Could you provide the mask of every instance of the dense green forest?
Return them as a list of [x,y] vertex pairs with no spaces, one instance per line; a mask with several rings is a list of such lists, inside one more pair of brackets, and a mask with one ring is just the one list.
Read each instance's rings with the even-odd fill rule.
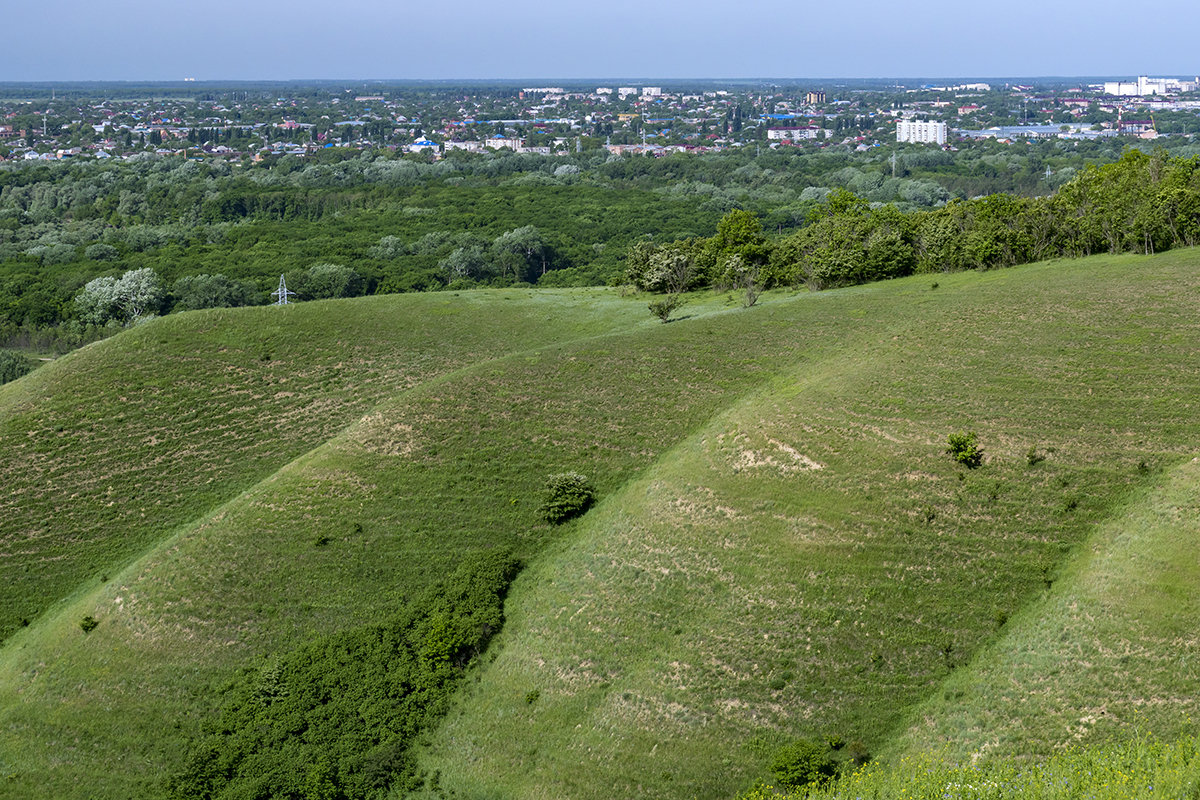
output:
[[1089,167],[1051,196],[1031,198],[1002,193],[964,201],[954,200],[934,210],[905,212],[890,204],[878,206],[845,189],[833,190],[810,212],[807,226],[780,238],[768,239],[759,221],[748,212],[731,212],[720,221],[716,235],[706,240],[682,240],[667,244],[639,243],[630,253],[626,277],[642,290],[673,291],[709,285],[770,287],[804,285],[816,290],[924,273],[1000,268],[1060,257],[1078,257],[1100,253],[1152,253],[1200,243],[1200,157],[1174,158],[1161,151],[1150,155],[1132,150],[1116,163]]
[[[690,285],[728,282],[732,273],[723,260],[736,252],[768,284],[801,284],[819,288],[926,271],[997,267],[1060,255],[1129,251],[1153,252],[1196,240],[1194,146],[1121,156],[1118,142],[1070,143],[1050,141],[1015,145],[979,143],[954,152],[910,146],[891,151],[832,148],[818,152],[748,148],[718,154],[633,157],[588,150],[565,157],[458,153],[438,162],[386,152],[324,151],[313,159],[279,157],[248,165],[150,157],[126,162],[8,165],[0,168],[0,343],[30,351],[62,351],[152,315],[190,308],[265,304],[283,274],[299,300],[486,285],[600,285],[634,278],[626,259],[634,245],[685,241],[707,254],[691,266]],[[112,287],[124,274],[152,269],[151,292],[132,304]],[[744,211],[756,220],[743,242],[715,234],[719,220]]]

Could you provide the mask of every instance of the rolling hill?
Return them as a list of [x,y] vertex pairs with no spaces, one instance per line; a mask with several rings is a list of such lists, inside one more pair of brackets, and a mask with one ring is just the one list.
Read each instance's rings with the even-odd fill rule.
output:
[[[606,290],[492,291],[385,297],[169,316],[83,349],[0,389],[0,472],[4,477],[0,596],[0,793],[18,797],[156,797],[238,671],[260,668],[318,636],[366,625],[403,607],[471,553],[511,550],[526,566],[509,591],[505,624],[443,720],[413,753],[430,778],[423,792],[468,797],[729,797],[763,773],[776,747],[797,736],[835,735],[889,757],[952,741],[963,755],[1036,756],[1068,741],[1091,743],[1136,726],[1170,735],[1185,731],[1196,687],[1194,578],[1183,558],[1193,537],[1196,478],[1200,252],[1185,250],[1152,257],[1101,257],[992,272],[918,277],[825,293],[771,293],[749,310],[724,295],[696,296],[668,326],[650,319],[642,299]],[[570,469],[590,475],[602,499],[583,519],[552,528],[535,512],[546,475]],[[947,434],[973,430],[986,453],[978,470],[955,464],[945,452]]]

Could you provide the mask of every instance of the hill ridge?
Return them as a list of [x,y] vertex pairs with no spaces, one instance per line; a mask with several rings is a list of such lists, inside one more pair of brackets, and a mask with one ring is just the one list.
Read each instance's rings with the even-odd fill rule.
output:
[[1194,592],[1200,571],[1194,557],[1194,542],[1199,534],[1197,491],[1200,487],[1200,456],[1163,466],[1153,483],[1142,487],[1099,525],[1062,567],[1052,587],[1014,615],[1004,636],[982,649],[965,669],[947,676],[943,686],[912,711],[892,747],[893,755],[936,750],[955,760],[976,762],[994,751],[1026,758],[1057,746],[1101,741],[1123,727],[1151,727],[1170,737],[1190,733],[1198,702],[1192,689],[1200,680],[1200,642],[1190,624],[1200,611]]
[[[490,300],[500,292],[478,292],[475,297],[415,296],[404,300],[405,318],[389,313],[396,301],[383,298],[314,302],[285,310],[262,308],[199,311],[159,319],[83,349],[0,390],[9,405],[0,418],[0,476],[10,491],[0,502],[6,520],[0,539],[7,556],[27,560],[11,573],[18,582],[0,589],[0,636],[40,614],[40,598],[69,593],[64,568],[77,562],[76,583],[96,577],[139,553],[138,541],[155,539],[271,473],[262,469],[275,461],[275,469],[357,419],[373,397],[469,361],[469,357],[510,346],[531,330],[542,329],[551,340],[617,324],[623,317],[590,311],[574,292],[559,291],[514,304]],[[436,338],[436,327],[488,302],[493,336],[480,329],[445,344]],[[90,532],[56,557],[53,576],[39,559],[48,541],[64,532]],[[187,488],[186,492],[163,493],[168,484]]]
[[[1148,455],[1144,439],[1154,427],[1114,416],[1158,400],[1159,366],[1178,371],[1164,353],[1187,354],[1184,339],[1147,337],[1161,354],[1143,361],[1143,342],[1116,323],[1139,302],[1128,298],[1091,318],[1071,309],[1079,286],[1040,267],[1042,280],[1023,287],[1010,273],[963,277],[969,289],[958,296],[939,290],[938,308],[954,312],[917,329],[887,320],[854,353],[853,364],[809,363],[787,376],[781,369],[757,397],[743,397],[598,508],[575,533],[587,541],[561,542],[513,586],[511,611],[496,661],[482,670],[481,683],[447,719],[424,763],[454,793],[495,797],[731,796],[766,771],[775,747],[797,736],[835,736],[871,753],[904,727],[903,706],[938,692],[1025,602],[1038,597],[1045,575],[1061,568],[1095,527],[1119,513],[1151,476],[1137,467],[1139,455],[1160,466],[1195,450],[1196,428],[1171,429],[1169,446]],[[979,471],[956,466],[946,454],[945,436],[968,423],[978,431],[988,455]],[[1129,370],[1076,383],[1076,346],[1101,363]],[[744,482],[747,473],[781,471],[793,456],[773,440],[822,465]],[[1060,355],[1064,369],[1042,376],[1044,365],[1027,357],[1037,343]],[[1032,329],[1013,313],[1037,314],[1034,298],[1055,311],[1048,323]],[[1193,369],[1181,375],[1170,408],[1181,409],[1198,376]],[[1113,260],[1062,267],[1090,280]],[[890,286],[895,294],[916,289],[916,280]],[[1121,263],[1127,269],[1156,263],[1140,259]],[[997,308],[998,290],[1016,295]],[[1059,338],[1064,325],[1074,325],[1074,338]],[[938,340],[954,342],[927,354]]]
[[[265,363],[259,338],[237,356],[257,369],[313,352],[344,358],[328,338],[364,341],[373,360],[358,370],[382,399],[366,402],[337,429],[249,486],[127,573],[103,585],[95,607],[77,606],[21,635],[20,664],[0,691],[0,758],[17,773],[7,787],[26,796],[154,797],[154,776],[177,765],[179,748],[210,714],[212,695],[232,673],[317,634],[367,622],[396,609],[469,553],[504,547],[533,565],[509,595],[513,613],[492,658],[433,741],[462,744],[422,756],[446,789],[498,797],[730,796],[767,768],[774,747],[795,736],[837,735],[883,753],[909,706],[937,692],[1003,629],[1081,542],[1165,465],[1194,455],[1199,438],[1191,409],[1200,381],[1192,359],[1199,291],[1192,281],[1197,252],[1146,258],[1100,258],[991,273],[917,278],[822,294],[771,295],[745,312],[720,295],[700,297],[689,321],[662,325],[649,318],[642,299],[583,292],[553,314],[554,296],[469,292],[458,298],[403,297],[340,307],[349,318],[334,336],[289,339],[281,329]],[[566,469],[588,473],[602,498],[585,519],[557,528],[538,521],[536,509],[544,476]],[[451,378],[430,378],[404,390],[379,364],[415,340],[435,359],[444,347],[462,355]],[[975,431],[986,454],[979,469],[966,469],[945,454],[947,433]],[[380,311],[422,328],[419,339],[375,336]],[[561,324],[557,343],[488,358],[496,347],[536,343]],[[331,372],[306,378],[317,397],[350,377]],[[157,360],[146,385],[165,387],[174,365]],[[150,336],[146,352],[180,352],[190,339],[169,346]],[[100,624],[86,635],[73,617],[89,612]],[[275,384],[257,395],[308,388]],[[287,324],[317,319],[301,310]]]
[[[375,418],[404,401],[407,396],[436,390],[438,386],[509,362],[560,349],[564,342],[554,342],[496,356],[436,375],[380,399],[359,417],[348,422],[328,438],[316,444],[241,491],[200,512],[197,516],[181,522],[158,539],[149,542],[144,550],[136,554],[126,563],[111,566],[107,579],[119,582],[122,576],[135,570],[138,564],[171,547],[183,536],[215,518],[219,518],[236,505],[293,470],[299,470],[320,459],[323,451],[337,447],[346,440],[353,440],[356,433],[366,433]],[[48,625],[60,621],[53,619],[66,613],[84,599],[101,590],[104,585],[88,579],[66,594],[56,598],[32,629],[44,620]],[[616,331],[585,336],[566,342],[573,345],[586,342],[625,337],[628,331]],[[737,312],[724,308],[707,311],[706,315]],[[0,659],[12,638],[0,642]],[[642,323],[647,326],[661,324],[652,319]],[[637,480],[640,475],[631,475],[629,481]],[[684,322],[688,318],[681,318],[675,322]]]

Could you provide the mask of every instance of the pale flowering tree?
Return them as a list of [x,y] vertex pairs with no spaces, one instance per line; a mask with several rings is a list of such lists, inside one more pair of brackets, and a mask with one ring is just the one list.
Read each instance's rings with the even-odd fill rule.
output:
[[120,305],[129,321],[135,321],[140,318],[157,314],[161,309],[166,293],[158,275],[150,268],[143,268],[126,272],[117,282],[117,290]]
[[166,294],[161,282],[154,270],[149,267],[125,272],[119,279],[109,276],[94,279],[86,284],[75,297],[75,304],[82,321],[102,326],[111,321],[128,324],[156,314],[160,311]]

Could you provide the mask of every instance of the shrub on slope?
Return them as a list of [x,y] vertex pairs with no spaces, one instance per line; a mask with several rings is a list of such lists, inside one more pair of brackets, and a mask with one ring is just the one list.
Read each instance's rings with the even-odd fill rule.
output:
[[419,599],[385,623],[322,637],[262,668],[245,671],[225,692],[223,709],[209,725],[208,734],[194,744],[185,769],[169,781],[170,794],[176,797],[384,797],[394,784],[412,784],[417,780],[407,751],[415,736],[444,711],[454,688],[468,666],[503,624],[502,601],[519,564],[508,554],[491,553],[469,557],[449,578],[426,591]]
[[20,353],[8,350],[0,350],[0,384],[14,380],[32,371],[36,365],[34,361]]

